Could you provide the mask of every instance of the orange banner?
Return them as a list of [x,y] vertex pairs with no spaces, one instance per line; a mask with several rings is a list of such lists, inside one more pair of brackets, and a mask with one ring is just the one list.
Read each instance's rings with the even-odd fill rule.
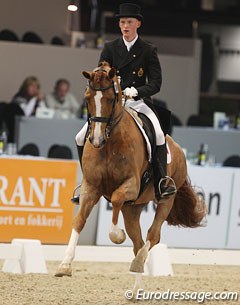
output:
[[70,235],[73,213],[73,205],[70,200],[77,181],[77,174],[78,162],[74,161],[62,160],[26,159],[17,159],[0,158],[0,242],[9,242],[14,238],[22,238],[39,239],[42,243],[57,244],[63,244],[67,243]]

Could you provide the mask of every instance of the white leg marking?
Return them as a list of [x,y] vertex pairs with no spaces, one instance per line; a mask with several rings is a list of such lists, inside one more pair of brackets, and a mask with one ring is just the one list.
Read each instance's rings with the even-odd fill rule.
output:
[[[97,117],[101,117],[101,99],[103,95],[101,91],[97,91],[95,97],[94,96],[95,101],[96,111],[96,115]],[[102,123],[98,122],[95,123],[94,134],[94,144],[98,145],[100,141],[99,141],[101,134],[101,129]]]
[[118,225],[114,225],[112,222],[110,229],[110,233],[114,233],[118,234],[119,232],[120,231],[121,231],[120,227]]
[[66,250],[64,260],[63,258],[62,264],[71,264],[72,260],[74,259],[75,253],[75,249],[78,241],[79,235],[73,228],[72,231],[69,243]]
[[151,244],[149,240],[147,240],[144,246],[145,247],[147,251],[149,251]]
[[132,290],[133,292],[134,298],[136,298],[138,290],[141,289],[143,289],[142,280],[142,274],[140,273],[136,273],[135,276],[135,281],[134,286]]
[[123,243],[125,241],[126,237],[126,235],[124,231],[117,225],[111,224],[109,235],[111,241],[117,244]]

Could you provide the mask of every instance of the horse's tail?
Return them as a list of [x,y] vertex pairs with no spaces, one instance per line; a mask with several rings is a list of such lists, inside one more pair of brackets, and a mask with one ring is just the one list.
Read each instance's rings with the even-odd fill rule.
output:
[[192,186],[188,176],[183,184],[178,190],[176,194],[173,206],[167,219],[166,219],[169,225],[188,227],[194,228],[195,227],[202,226],[202,219],[206,216],[207,210],[206,205],[204,199],[199,196],[194,190]]

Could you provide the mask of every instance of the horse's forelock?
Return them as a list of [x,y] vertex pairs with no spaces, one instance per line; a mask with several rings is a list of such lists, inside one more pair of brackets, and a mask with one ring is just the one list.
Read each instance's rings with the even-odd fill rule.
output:
[[110,64],[106,61],[101,61],[98,66],[99,67],[103,67],[111,69],[109,68],[111,68]]
[[99,70],[99,71],[94,72],[94,81],[98,83],[100,83],[103,78],[104,74],[104,71]]
[[93,70],[92,77],[92,81],[99,83],[107,77],[110,81],[111,78],[109,78],[109,71],[111,71],[111,67],[109,63],[105,61],[103,61],[99,63],[98,67]]

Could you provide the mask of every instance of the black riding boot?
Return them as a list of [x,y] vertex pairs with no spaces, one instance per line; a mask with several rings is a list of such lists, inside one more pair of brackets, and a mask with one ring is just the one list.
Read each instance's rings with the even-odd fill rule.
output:
[[81,166],[82,168],[82,158],[84,146],[81,146],[77,145],[77,148],[79,160]]
[[[176,187],[174,182],[173,179],[167,176],[167,155],[166,142],[165,144],[158,146],[156,146],[156,151],[154,163],[154,181],[155,191],[156,197],[158,201],[162,198],[167,197],[175,193],[176,191]],[[167,182],[171,182],[167,185],[166,184]]]
[[[75,204],[79,204],[79,199],[80,195],[75,195],[75,192],[80,188],[81,184],[79,185],[78,185],[75,189],[73,193],[73,198],[72,196],[71,201]],[[77,144],[77,148],[79,160],[81,167],[82,169],[82,158],[84,146],[78,146]]]

